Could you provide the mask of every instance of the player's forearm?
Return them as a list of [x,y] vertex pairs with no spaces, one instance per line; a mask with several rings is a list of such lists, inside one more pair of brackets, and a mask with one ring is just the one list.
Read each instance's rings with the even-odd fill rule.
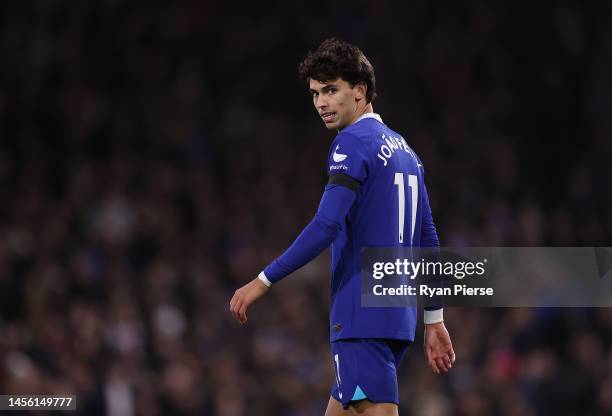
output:
[[[420,245],[423,249],[423,255],[429,262],[435,262],[440,260],[439,240],[430,205],[427,189],[424,185],[423,199],[422,220]],[[424,314],[424,320],[425,324],[433,324],[443,321],[443,312],[442,308],[444,303],[444,298],[440,295],[430,298],[426,298]],[[432,276],[432,280],[428,280],[427,284],[435,288],[443,287],[444,283],[444,279],[440,276]]]
[[338,235],[341,229],[341,225],[317,215],[285,252],[266,267],[263,273],[270,283],[275,283],[291,273],[305,265],[317,256],[331,244]]
[[266,283],[275,283],[312,260],[328,247],[336,238],[342,229],[343,223],[356,197],[355,192],[342,186],[327,186],[322,198],[317,214],[289,248],[279,257],[266,267],[260,279]]
[[[425,324],[435,324],[443,321],[443,313],[444,297],[441,295],[436,295],[432,297],[426,297],[425,300],[424,314],[423,319]],[[440,260],[440,253],[438,244],[434,245],[425,250],[426,254],[427,260],[433,262]],[[445,279],[441,276],[432,276],[433,280],[428,281],[427,284],[432,287],[439,288],[444,287]],[[437,242],[437,235],[436,237],[436,244]]]

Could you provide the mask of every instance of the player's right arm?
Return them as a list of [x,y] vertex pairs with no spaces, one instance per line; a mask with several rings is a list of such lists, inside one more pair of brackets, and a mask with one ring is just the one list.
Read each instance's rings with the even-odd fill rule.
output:
[[440,322],[432,324],[425,324],[424,348],[427,361],[433,372],[437,374],[444,373],[451,369],[455,361],[455,355],[450,336],[442,320]]
[[[442,297],[436,300],[440,303],[432,305],[426,307],[424,313],[425,330],[424,341],[424,350],[428,364],[434,373],[438,374],[445,373],[451,369],[456,357],[448,331],[445,326],[443,319]],[[426,247],[435,248],[430,253],[437,257],[436,253],[439,246],[439,240],[433,218],[426,187],[423,183],[423,205],[421,223],[421,246]]]
[[423,184],[423,194],[422,201],[423,203],[421,229],[421,247],[439,247],[439,240],[436,228],[434,223],[427,190],[425,184]]
[[[439,261],[439,240],[436,228],[434,223],[427,190],[425,184],[423,183],[422,191],[421,230],[420,246],[424,248],[423,251],[425,258],[429,261]],[[424,316],[424,320],[425,324],[434,324],[443,321],[443,296],[436,296],[434,297],[425,299]],[[432,276],[435,280],[427,282],[428,284],[437,287],[442,286],[445,282],[438,276]]]

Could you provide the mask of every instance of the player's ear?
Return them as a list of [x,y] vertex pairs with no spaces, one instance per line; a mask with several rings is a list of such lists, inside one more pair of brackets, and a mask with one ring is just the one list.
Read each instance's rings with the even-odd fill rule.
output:
[[364,83],[360,83],[355,86],[356,93],[355,97],[358,101],[366,98],[367,87]]

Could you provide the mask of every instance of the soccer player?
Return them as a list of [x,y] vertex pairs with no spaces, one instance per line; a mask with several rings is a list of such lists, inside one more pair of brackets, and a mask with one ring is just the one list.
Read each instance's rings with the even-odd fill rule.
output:
[[[361,307],[360,248],[365,247],[437,247],[439,243],[424,182],[424,168],[420,160],[400,135],[389,128],[373,110],[372,102],[376,95],[374,69],[360,49],[348,43],[332,38],[323,42],[315,52],[310,52],[299,67],[299,77],[308,83],[314,106],[326,127],[338,132],[329,150],[327,171],[329,178],[316,215],[287,250],[250,282],[236,291],[230,302],[230,311],[239,322],[247,323],[246,309],[273,285],[317,256],[331,244],[332,248],[331,264],[332,268],[330,330],[332,358],[336,378],[325,416],[350,414],[371,415],[398,415],[397,369],[410,343],[414,340],[416,325],[416,307]],[[437,374],[447,372],[456,359],[449,335],[444,325],[442,308],[424,311],[425,332],[424,347],[429,366]]]

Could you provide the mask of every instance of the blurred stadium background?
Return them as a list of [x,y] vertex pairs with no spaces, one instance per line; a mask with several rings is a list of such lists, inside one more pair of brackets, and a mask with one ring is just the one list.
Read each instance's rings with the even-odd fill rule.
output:
[[[0,393],[77,393],[81,415],[192,415],[229,416],[250,415],[295,416],[322,415],[333,379],[327,334],[328,266],[325,255],[283,282],[251,309],[248,326],[238,326],[227,311],[230,295],[284,249],[314,214],[325,179],[325,159],[332,134],[324,129],[297,74],[297,63],[324,38],[334,35],[360,45],[377,69],[379,97],[373,105],[387,123],[402,134],[425,162],[433,210],[443,245],[587,246],[609,245],[612,237],[612,8],[610,2],[392,1],[282,2],[274,5],[216,1],[150,2],[41,0],[2,3],[0,19]],[[427,369],[418,338],[401,370],[401,414],[418,416],[541,415],[612,415],[612,309],[543,309],[454,309],[445,313],[459,359],[450,375],[437,378]]]

